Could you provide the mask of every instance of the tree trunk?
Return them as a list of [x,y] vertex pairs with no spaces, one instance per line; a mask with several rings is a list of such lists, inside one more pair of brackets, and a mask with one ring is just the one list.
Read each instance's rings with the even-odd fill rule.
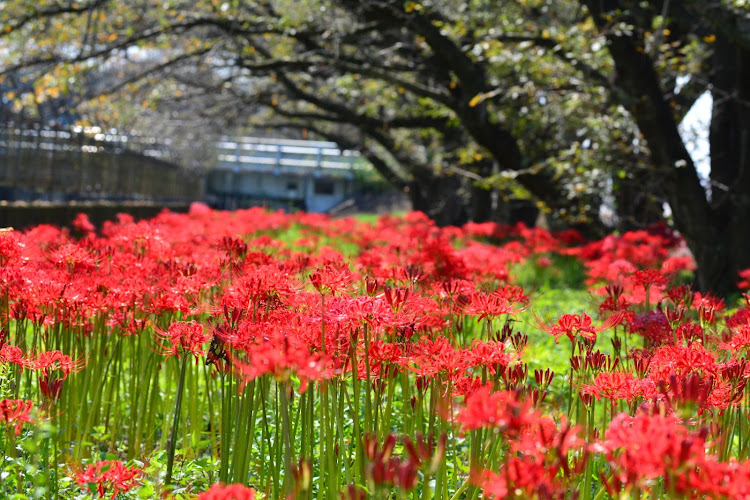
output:
[[[493,207],[493,195],[492,190],[469,179],[464,179],[468,186],[469,199],[468,202],[469,220],[479,223],[494,220]],[[493,161],[485,158],[475,165],[474,171],[479,176],[483,178],[489,178],[493,173]]]
[[714,220],[718,235],[718,241],[703,240],[699,243],[706,248],[707,262],[698,262],[706,288],[725,293],[736,290],[737,274],[740,270],[750,268],[750,171],[750,51],[731,44],[725,36],[719,34],[714,48],[713,63],[713,104],[711,124],[709,135],[711,160],[711,202],[715,215]]
[[[649,147],[652,166],[660,177],[662,188],[672,210],[675,226],[685,239],[698,265],[697,282],[699,288],[725,295],[736,289],[737,270],[745,267],[750,255],[750,243],[745,222],[750,209],[746,153],[742,153],[747,144],[747,106],[748,64],[747,55],[727,41],[714,47],[715,61],[711,78],[726,87],[721,96],[729,99],[726,106],[718,106],[714,111],[717,115],[712,125],[711,154],[716,156],[717,178],[723,170],[728,183],[727,196],[709,201],[699,179],[693,162],[679,134],[676,119],[670,107],[653,62],[645,46],[640,29],[647,30],[651,26],[640,26],[636,14],[640,11],[630,3],[629,15],[623,7],[626,2],[615,0],[584,0],[599,30],[607,36],[609,50],[615,64],[618,78],[616,83],[630,98],[622,100],[635,120]],[[612,13],[623,13],[620,20],[637,26],[630,34],[610,30]]]
[[617,229],[622,232],[641,229],[663,220],[663,200],[655,194],[659,191],[658,186],[654,186],[653,176],[646,171],[639,170],[634,172],[625,179],[617,179],[615,183],[614,194],[617,218]]
[[422,211],[435,221],[437,225],[442,227],[452,225],[459,226],[468,222],[468,216],[463,198],[460,196],[461,182],[457,176],[435,176],[431,178],[418,179],[410,184],[407,193],[411,201],[413,210]]

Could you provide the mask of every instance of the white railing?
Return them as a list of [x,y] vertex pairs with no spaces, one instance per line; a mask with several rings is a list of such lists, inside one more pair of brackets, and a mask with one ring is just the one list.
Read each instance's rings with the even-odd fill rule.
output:
[[218,167],[225,169],[255,171],[274,171],[278,169],[286,173],[302,173],[314,170],[325,170],[329,173],[345,173],[357,168],[360,158],[359,152],[340,149],[335,143],[320,141],[270,139],[243,137],[241,138],[222,138],[215,145],[219,162]]
[[162,159],[168,159],[171,155],[166,144],[161,144],[154,138],[128,136],[117,132],[115,129],[103,130],[98,127],[82,127],[78,126],[68,130],[57,130],[9,127],[0,129],[0,148],[13,149],[36,149],[46,151],[81,151],[87,153],[94,153],[107,150],[116,152],[120,150],[127,149],[151,157]]
[[[216,163],[203,166],[207,168],[242,171],[273,172],[280,175],[286,173],[307,175],[314,171],[329,175],[347,175],[364,164],[358,152],[339,148],[335,142],[246,137],[223,137],[214,143]],[[170,138],[158,139],[152,137],[125,135],[114,129],[104,130],[97,127],[78,127],[67,130],[28,129],[12,127],[0,129],[0,149],[33,149],[45,151],[78,151],[89,153],[104,151],[117,152],[129,150],[151,157],[169,160],[172,155]]]

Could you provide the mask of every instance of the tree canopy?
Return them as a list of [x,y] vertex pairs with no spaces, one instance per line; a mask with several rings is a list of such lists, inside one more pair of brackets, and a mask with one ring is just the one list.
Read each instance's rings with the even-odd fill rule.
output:
[[[74,105],[82,120],[123,126],[166,114],[222,128],[260,126],[303,130],[360,150],[390,183],[409,192],[415,206],[444,224],[490,218],[490,185],[505,197],[528,197],[555,218],[577,225],[596,224],[603,198],[613,199],[621,229],[660,220],[664,202],[670,205],[674,226],[684,235],[698,262],[700,287],[725,292],[732,288],[737,270],[750,266],[750,240],[741,225],[750,207],[748,178],[750,8],[744,0],[696,1],[565,0],[461,1],[346,0],[186,1],[14,1],[6,2],[0,16],[0,44],[5,58],[1,71],[5,105],[32,113],[51,101]],[[677,127],[698,96],[708,90],[714,98],[711,132],[711,173],[706,190]]]

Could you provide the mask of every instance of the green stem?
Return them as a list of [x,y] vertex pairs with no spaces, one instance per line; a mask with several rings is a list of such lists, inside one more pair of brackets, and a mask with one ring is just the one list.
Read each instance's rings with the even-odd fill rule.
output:
[[450,500],[457,500],[459,499],[461,494],[468,488],[470,484],[469,480],[471,476],[468,476],[456,491]]
[[283,442],[284,452],[284,467],[283,490],[284,494],[289,493],[291,475],[292,451],[289,416],[289,399],[288,392],[290,388],[289,383],[279,383],[281,409]]
[[166,485],[170,485],[172,480],[173,467],[176,444],[176,436],[179,423],[186,370],[188,355],[183,353],[180,375],[179,377],[177,391],[174,416],[171,433],[167,450],[167,466]]

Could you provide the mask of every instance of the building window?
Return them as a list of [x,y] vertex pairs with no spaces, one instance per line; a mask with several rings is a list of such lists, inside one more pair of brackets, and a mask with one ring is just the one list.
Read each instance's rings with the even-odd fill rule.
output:
[[298,185],[296,181],[291,181],[287,182],[287,190],[290,191],[295,191],[298,189]]
[[314,194],[319,195],[333,195],[335,192],[335,186],[333,181],[329,180],[324,180],[318,179],[314,181]]

